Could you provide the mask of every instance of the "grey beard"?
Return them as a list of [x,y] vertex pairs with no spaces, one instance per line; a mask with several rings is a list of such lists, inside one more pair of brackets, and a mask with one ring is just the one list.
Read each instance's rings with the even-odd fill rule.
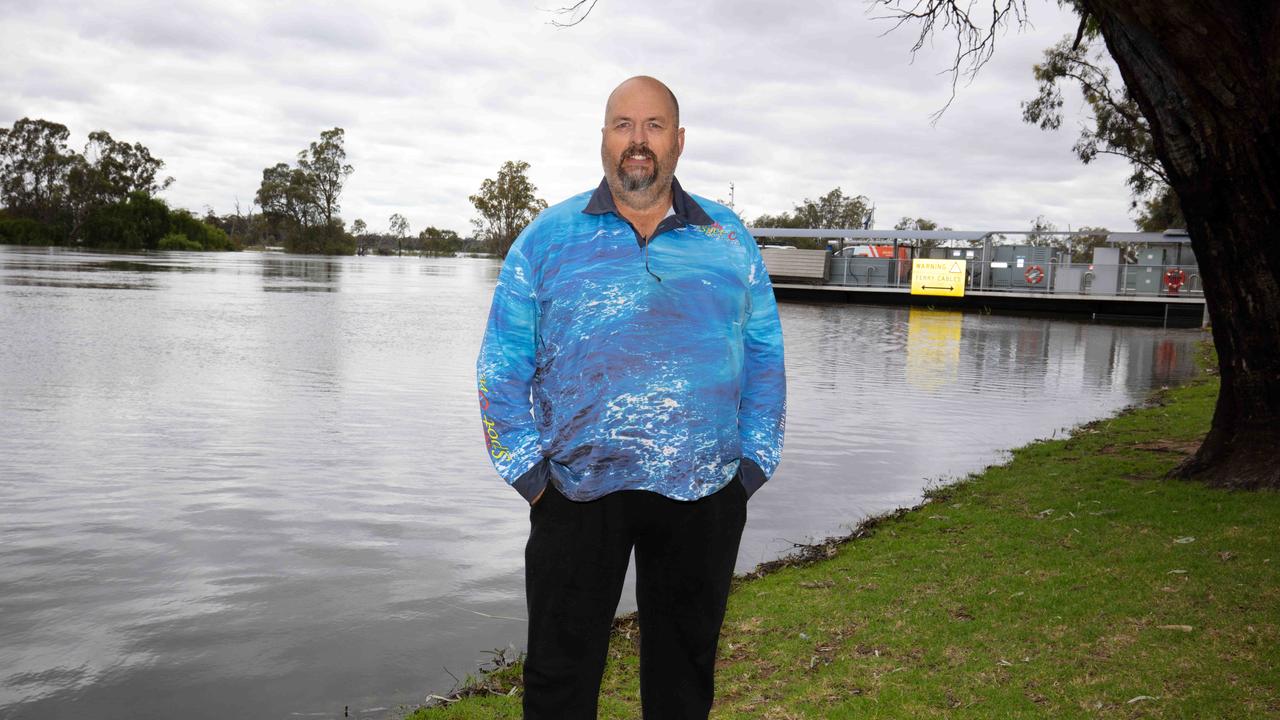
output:
[[623,189],[628,192],[636,192],[648,189],[656,182],[660,169],[655,161],[653,170],[647,174],[628,173],[619,169],[619,175],[620,183]]

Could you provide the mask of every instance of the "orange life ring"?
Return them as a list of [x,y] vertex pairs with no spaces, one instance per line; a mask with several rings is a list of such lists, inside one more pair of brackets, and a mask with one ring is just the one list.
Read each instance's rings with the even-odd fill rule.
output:
[[1174,267],[1167,270],[1164,276],[1164,282],[1167,289],[1170,293],[1177,293],[1184,284],[1186,280],[1186,274],[1182,269]]
[[1045,274],[1043,268],[1038,265],[1031,265],[1024,271],[1024,277],[1029,284],[1035,285],[1040,283],[1044,280]]

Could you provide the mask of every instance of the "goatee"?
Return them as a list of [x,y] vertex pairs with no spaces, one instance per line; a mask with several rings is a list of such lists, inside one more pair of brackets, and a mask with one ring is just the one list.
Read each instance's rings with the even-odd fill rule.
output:
[[[655,153],[646,146],[640,145],[632,145],[627,148],[619,159],[617,166],[617,174],[622,188],[628,192],[635,192],[645,190],[654,185],[660,173],[659,161]],[[648,172],[639,169],[628,171],[625,167],[626,160],[633,156],[642,156],[648,159],[652,165],[652,169]]]

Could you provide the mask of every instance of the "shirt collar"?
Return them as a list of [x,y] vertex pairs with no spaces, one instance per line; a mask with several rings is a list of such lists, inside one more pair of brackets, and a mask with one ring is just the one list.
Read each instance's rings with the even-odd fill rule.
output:
[[[700,225],[713,225],[714,221],[689,194],[683,190],[677,179],[672,177],[672,206],[669,215],[674,215],[685,224]],[[621,217],[605,177],[594,191],[588,203],[582,212],[586,214],[599,215],[611,212]]]

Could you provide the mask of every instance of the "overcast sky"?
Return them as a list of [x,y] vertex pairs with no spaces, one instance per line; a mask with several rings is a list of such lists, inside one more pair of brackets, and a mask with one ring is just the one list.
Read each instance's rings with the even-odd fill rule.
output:
[[95,128],[150,148],[177,181],[163,196],[174,206],[230,212],[237,198],[246,209],[267,166],[293,158],[326,128],[344,127],[349,161],[356,167],[341,198],[343,219],[364,218],[372,229],[385,229],[392,212],[406,215],[413,233],[429,225],[470,233],[470,195],[507,160],[526,160],[540,196],[553,203],[595,185],[601,176],[598,147],[604,100],[616,83],[637,73],[664,79],[679,96],[688,142],[677,174],[690,192],[726,200],[733,182],[737,209],[746,217],[779,212],[836,187],[874,200],[878,228],[890,228],[901,216],[926,217],[957,229],[1026,228],[1039,214],[1061,227],[1087,225],[1132,230],[1123,161],[1107,157],[1085,167],[1072,154],[1082,100],[1069,95],[1063,130],[1050,134],[1023,123],[1019,104],[1036,91],[1030,68],[1046,47],[1075,29],[1075,20],[1051,2],[1030,2],[1032,28],[1000,35],[995,57],[971,84],[961,83],[956,100],[936,126],[930,117],[949,97],[947,38],[911,59],[915,30],[898,30],[859,0],[796,3],[758,0],[601,0],[586,22],[565,30],[548,24],[558,0],[471,0],[464,2],[273,3],[201,0],[84,3],[65,0],[0,0],[0,125],[28,115],[67,124],[78,149]]

